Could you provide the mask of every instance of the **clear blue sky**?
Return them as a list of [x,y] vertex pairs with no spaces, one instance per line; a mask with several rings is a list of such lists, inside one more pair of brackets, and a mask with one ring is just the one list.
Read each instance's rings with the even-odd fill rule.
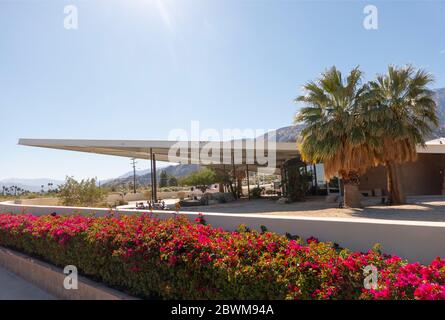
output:
[[[410,63],[428,69],[437,79],[435,87],[445,87],[445,1],[375,1],[179,0],[110,0],[98,1],[0,0],[0,179],[13,177],[28,178],[46,177],[61,178],[65,176],[110,178],[130,170],[129,159],[17,146],[17,139],[22,138],[167,139],[171,128],[190,128],[190,121],[199,119],[202,128],[238,128],[269,129],[290,125],[297,108],[292,102],[305,82],[314,78],[326,68],[335,65],[345,72],[359,64],[369,79],[389,65]],[[364,18],[363,9],[366,4],[375,4],[379,10],[379,30],[364,30],[362,23]],[[79,18],[79,30],[64,30],[64,5],[77,5]],[[139,168],[146,169],[149,162],[139,161]]]

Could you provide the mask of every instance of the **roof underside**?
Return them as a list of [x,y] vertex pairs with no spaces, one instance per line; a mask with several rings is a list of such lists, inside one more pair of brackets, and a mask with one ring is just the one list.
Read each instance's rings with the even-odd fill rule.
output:
[[[19,145],[74,151],[107,155],[141,159],[150,159],[150,149],[155,155],[157,161],[173,162],[185,164],[194,163],[192,164],[209,165],[209,163],[203,163],[199,155],[205,146],[208,148],[209,141],[191,141],[181,142],[187,144],[187,151],[176,157],[176,161],[170,161],[169,152],[179,141],[157,140],[79,140],[45,139],[19,139]],[[217,156],[212,159],[219,157],[219,164],[210,164],[215,167],[224,166],[221,164],[231,164],[232,155],[237,155],[240,161],[235,162],[237,166],[248,164],[250,170],[256,170],[262,167],[272,167],[268,164],[264,165],[262,161],[258,161],[257,154],[263,155],[266,159],[269,155],[266,150],[268,146],[267,142],[260,140],[252,144],[252,140],[234,140],[236,141],[215,142],[211,142],[213,147],[217,146],[217,149],[221,150]],[[274,168],[279,168],[284,161],[300,156],[295,142],[275,142],[275,164]],[[417,146],[417,152],[422,153],[445,154],[445,141],[442,139],[427,141],[425,147]],[[256,156],[251,157],[247,161],[247,154]],[[213,151],[209,153],[213,156]]]
[[[177,153],[176,161],[171,161],[171,156],[169,159],[169,152],[179,141],[155,140],[71,140],[49,139],[19,139],[19,145],[74,151],[141,159],[150,159],[150,150],[155,156],[157,161],[173,162],[180,163],[194,163],[204,165],[209,164],[202,162],[199,155],[205,147],[211,146],[220,151],[213,153],[212,149],[208,154],[214,159],[219,158],[220,163],[231,164],[232,155],[237,155],[239,160],[236,164],[248,164],[253,169],[263,166],[257,158],[257,153],[267,158],[268,156],[268,142],[258,141],[259,149],[253,144],[251,140],[242,140],[226,142],[214,142],[204,141],[192,142],[194,141],[181,142],[187,145],[187,152]],[[295,142],[277,142],[275,145],[276,168],[285,161],[299,156]],[[247,160],[247,154],[254,154],[253,160]]]

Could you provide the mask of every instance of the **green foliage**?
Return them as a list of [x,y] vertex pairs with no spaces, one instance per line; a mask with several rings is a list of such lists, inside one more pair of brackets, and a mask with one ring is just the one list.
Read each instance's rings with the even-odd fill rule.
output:
[[369,144],[373,142],[370,138],[370,132],[363,121],[362,110],[366,96],[366,86],[362,85],[362,72],[356,67],[345,78],[337,68],[333,67],[322,74],[320,78],[315,81],[311,81],[304,86],[305,94],[296,98],[297,102],[302,102],[306,105],[301,108],[296,118],[298,122],[302,121],[306,125],[301,134],[300,149],[303,160],[309,163],[316,163],[321,162],[324,164],[326,179],[331,178],[339,173],[345,178],[351,172],[363,172],[374,164],[372,154],[369,154]]
[[382,254],[382,245],[379,243],[375,243],[371,250],[374,252],[381,254]]
[[250,197],[253,199],[257,199],[261,198],[261,195],[264,190],[264,188],[262,187],[255,187],[250,190]]
[[325,175],[328,180],[339,173],[345,184],[359,184],[359,176],[370,168],[379,165],[386,165],[389,178],[388,190],[392,202],[398,204],[404,203],[404,199],[396,164],[415,160],[417,156],[416,147],[423,144],[438,123],[437,110],[433,91],[428,88],[434,79],[427,71],[409,66],[401,67],[389,66],[386,74],[377,76],[373,81],[362,84],[362,72],[355,67],[346,78],[334,67],[328,70],[317,80],[309,82],[304,86],[305,94],[295,100],[304,103],[296,118],[297,122],[304,122],[306,126],[302,131],[299,148],[304,161],[311,163],[323,162]]
[[179,186],[178,185],[178,179],[176,177],[172,176],[170,176],[168,180],[168,186],[173,187]]
[[298,159],[291,159],[285,163],[285,171],[287,172],[285,181],[287,197],[291,202],[304,200],[305,197],[308,191],[313,177],[311,173],[304,170],[306,164],[302,162]]
[[201,169],[200,171],[194,172],[180,180],[180,184],[182,185],[189,186],[195,186],[200,189],[203,193],[207,190],[208,186],[218,181],[218,177],[214,171],[208,168],[204,168],[206,169]]
[[168,178],[169,180],[167,172],[164,169],[162,172],[161,170],[159,181],[159,186],[160,188],[167,187],[168,185]]
[[397,165],[399,163],[414,161],[417,159],[417,145],[425,145],[425,139],[431,136],[434,127],[438,126],[437,106],[434,97],[434,92],[427,87],[434,81],[432,75],[421,69],[417,70],[410,65],[402,67],[389,66],[386,74],[380,75],[373,81],[369,83],[368,100],[366,104],[366,116],[368,127],[372,129],[373,133],[377,138],[379,151],[377,155],[377,161],[387,167],[388,185],[387,190],[389,194],[388,202],[394,204],[402,204],[406,202],[399,176]]
[[383,161],[387,160],[399,162],[410,161],[409,154],[414,153],[417,145],[425,143],[425,138],[431,135],[433,128],[438,125],[437,107],[434,97],[434,92],[427,87],[433,82],[433,76],[424,70],[407,65],[403,67],[389,66],[386,74],[377,76],[376,80],[369,82],[368,104],[367,102],[369,123],[376,128],[375,134],[380,137],[380,141],[383,145],[382,152]]
[[305,104],[296,117],[296,121],[302,121],[307,125],[302,132],[301,149],[304,160],[314,163],[323,161],[329,178],[337,172],[352,170],[358,172],[380,163],[388,161],[402,162],[415,160],[415,146],[425,144],[425,138],[431,134],[434,127],[438,125],[437,106],[434,100],[434,92],[427,87],[434,81],[432,75],[425,71],[408,65],[403,67],[389,66],[386,74],[379,75],[372,81],[362,84],[362,72],[357,68],[353,69],[345,80],[335,66],[326,71],[318,80],[310,82],[304,86],[305,94],[295,100]]
[[64,184],[59,187],[59,196],[62,200],[63,205],[70,206],[93,206],[103,201],[105,197],[105,193],[102,189],[98,187],[96,179],[84,179],[79,182],[73,178],[67,176]]
[[297,235],[293,235],[287,232],[286,231],[285,236],[288,240],[300,240],[301,238]]
[[159,186],[160,188],[173,187],[178,186],[178,182],[177,178],[173,176],[168,174],[164,169],[160,174],[159,181]]

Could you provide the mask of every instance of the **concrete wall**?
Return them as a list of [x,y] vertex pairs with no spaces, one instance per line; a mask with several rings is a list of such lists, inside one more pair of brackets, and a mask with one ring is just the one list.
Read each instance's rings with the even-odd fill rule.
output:
[[[271,231],[283,234],[287,232],[306,238],[314,236],[323,241],[335,242],[344,247],[357,251],[367,251],[376,243],[382,244],[383,250],[386,253],[400,256],[411,261],[418,261],[422,263],[430,263],[432,259],[438,256],[445,258],[445,222],[429,222],[401,221],[355,218],[335,218],[295,217],[271,215],[244,214],[205,213],[205,220],[214,227],[220,227],[226,230],[234,230],[241,224],[245,224],[250,228],[259,230],[263,224]],[[36,215],[42,215],[54,212],[61,214],[93,214],[100,216],[107,214],[109,209],[57,207],[33,206],[22,206],[11,203],[0,203],[0,212],[4,213],[8,212],[17,214],[22,213],[30,213]],[[155,211],[153,215],[161,219],[172,217],[175,213],[171,211]],[[180,212],[193,221],[199,213],[192,212]],[[142,211],[128,210],[118,210],[118,214],[134,214]]]
[[18,252],[4,248],[0,246],[0,266],[7,269],[27,281],[33,284],[56,297],[60,299],[75,300],[132,300],[136,299],[122,292],[109,288],[102,284],[78,275],[78,286],[77,290],[66,290],[63,285],[66,276],[61,269],[49,264],[27,256]]
[[[409,196],[418,195],[438,195],[442,194],[445,166],[445,154],[419,154],[417,161],[403,164],[401,166],[401,180],[405,194]],[[376,189],[386,189],[386,169],[381,166],[370,170],[360,178],[360,190],[366,191]]]
[[[158,199],[178,199],[181,195],[184,197],[201,196],[202,192],[199,190],[190,191],[189,189],[184,191],[161,191],[157,193]],[[137,193],[135,194],[130,192],[125,195],[123,200],[127,202],[132,201],[147,201],[151,199],[151,192]],[[122,196],[118,193],[111,193],[106,197],[106,202],[110,203],[114,203],[117,201],[122,200]]]
[[[13,201],[17,204],[21,204],[27,206],[58,206],[62,205],[61,200],[57,198],[36,198],[32,199],[18,199]],[[203,194],[199,189],[194,191],[164,192],[158,192],[158,199],[175,199],[182,195],[185,197],[200,196]],[[124,196],[123,200],[127,202],[134,201],[147,201],[151,199],[151,195],[150,191],[145,193],[128,193]],[[113,204],[117,201],[122,200],[122,196],[117,193],[110,193],[104,201],[110,204]]]

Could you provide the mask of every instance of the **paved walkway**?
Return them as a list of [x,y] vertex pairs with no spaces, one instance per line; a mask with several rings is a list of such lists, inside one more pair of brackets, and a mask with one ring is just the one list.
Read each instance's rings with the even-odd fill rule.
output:
[[51,300],[56,298],[33,285],[20,278],[14,274],[5,269],[0,267],[0,300]]

